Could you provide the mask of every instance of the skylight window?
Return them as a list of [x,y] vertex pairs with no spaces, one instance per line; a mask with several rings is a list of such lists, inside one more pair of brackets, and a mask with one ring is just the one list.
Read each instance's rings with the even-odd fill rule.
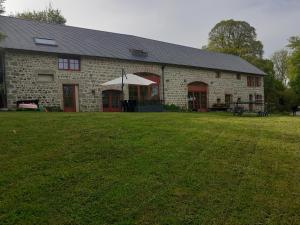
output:
[[129,50],[133,56],[140,57],[147,57],[148,55],[148,53],[143,50],[137,49],[131,49]]
[[34,38],[34,40],[35,44],[40,45],[53,46],[57,46],[57,44],[55,40],[54,39],[42,38]]

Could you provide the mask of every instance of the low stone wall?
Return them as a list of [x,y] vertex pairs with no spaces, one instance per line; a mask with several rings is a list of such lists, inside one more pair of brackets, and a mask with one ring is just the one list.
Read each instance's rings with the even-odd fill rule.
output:
[[[101,94],[103,90],[112,89],[120,90],[121,86],[109,87],[104,87],[99,84],[121,76],[122,67],[128,73],[147,72],[162,76],[162,70],[161,65],[146,63],[88,57],[81,57],[81,71],[68,71],[58,70],[58,56],[55,54],[13,51],[5,51],[5,57],[8,109],[15,109],[15,101],[23,99],[39,99],[41,105],[51,107],[63,107],[63,92],[62,88],[63,84],[74,84],[78,85],[78,89],[79,111],[102,111],[102,98]],[[241,75],[241,80],[238,80],[235,73],[221,73],[221,78],[216,78],[216,73],[212,71],[175,66],[165,66],[165,103],[177,105],[181,107],[187,107],[187,88],[189,83],[199,81],[208,84],[208,100],[210,108],[216,102],[219,97],[223,103],[225,100],[225,94],[232,94],[235,102],[239,97],[244,101],[248,101],[249,94],[259,94],[263,95],[263,85],[257,88],[247,87],[247,75]],[[40,81],[38,78],[39,74],[53,75],[53,80],[49,81]],[[125,93],[128,97],[128,91],[125,87]],[[160,93],[162,98],[162,84]]]

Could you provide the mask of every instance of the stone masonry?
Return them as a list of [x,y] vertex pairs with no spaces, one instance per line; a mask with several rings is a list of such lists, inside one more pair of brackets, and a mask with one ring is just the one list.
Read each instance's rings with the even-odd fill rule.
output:
[[[103,90],[112,89],[120,90],[121,86],[109,87],[103,87],[100,84],[121,76],[121,71],[123,67],[127,73],[147,72],[162,76],[162,66],[158,64],[122,60],[106,59],[91,57],[81,57],[81,71],[68,71],[58,70],[58,54],[14,51],[5,51],[5,58],[6,82],[7,88],[8,108],[12,110],[16,107],[15,101],[23,99],[39,99],[42,106],[50,106],[63,107],[63,84],[74,84],[78,85],[78,111],[86,112],[91,111],[102,111],[102,98],[101,94]],[[188,84],[197,81],[208,84],[208,103],[210,108],[219,98],[223,103],[225,100],[225,94],[232,94],[234,102],[239,98],[243,101],[249,101],[249,94],[255,95],[258,94],[264,96],[263,79],[261,79],[262,86],[258,87],[247,87],[247,74],[241,74],[241,79],[237,80],[236,73],[222,72],[220,78],[217,78],[215,71],[177,66],[165,66],[165,104],[174,104],[186,108],[188,101],[187,97],[188,91]],[[39,81],[38,75],[53,75],[53,80],[49,81]],[[128,91],[125,87],[125,96],[128,95]],[[160,93],[162,99],[162,84]]]

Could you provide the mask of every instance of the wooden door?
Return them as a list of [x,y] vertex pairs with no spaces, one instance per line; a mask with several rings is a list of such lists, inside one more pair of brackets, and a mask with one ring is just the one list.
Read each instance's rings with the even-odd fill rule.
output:
[[63,98],[64,112],[76,112],[76,94],[75,85],[71,84],[67,84],[63,85]]
[[249,96],[249,111],[253,111],[253,96],[251,93]]
[[207,92],[200,92],[200,109],[198,111],[202,112],[206,112],[208,108],[207,105]]
[[189,93],[188,91],[188,95],[189,103],[188,101],[189,108],[190,110],[200,112],[206,112],[207,110],[207,93],[205,92],[194,91],[190,91]]
[[120,112],[122,111],[121,102],[121,91],[115,90],[109,90],[107,91],[103,91],[102,94],[103,112]]
[[208,104],[207,93],[208,88],[207,84],[200,82],[195,82],[188,85],[188,105],[190,110],[200,112],[206,112],[208,109]]
[[232,100],[232,95],[230,94],[226,94],[225,97],[225,103],[226,107],[230,108],[229,107],[231,106]]

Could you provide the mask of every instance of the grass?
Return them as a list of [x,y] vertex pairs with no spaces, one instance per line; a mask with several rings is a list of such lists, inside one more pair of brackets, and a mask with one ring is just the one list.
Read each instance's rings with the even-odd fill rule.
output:
[[228,114],[174,113],[141,113],[137,114],[101,113],[80,113],[76,114],[58,113],[36,113],[19,112],[15,113],[0,113],[0,224],[73,224],[206,224],[225,224],[230,225],[245,224],[300,224],[300,119],[286,116],[275,116],[266,118],[250,117],[234,117]]

